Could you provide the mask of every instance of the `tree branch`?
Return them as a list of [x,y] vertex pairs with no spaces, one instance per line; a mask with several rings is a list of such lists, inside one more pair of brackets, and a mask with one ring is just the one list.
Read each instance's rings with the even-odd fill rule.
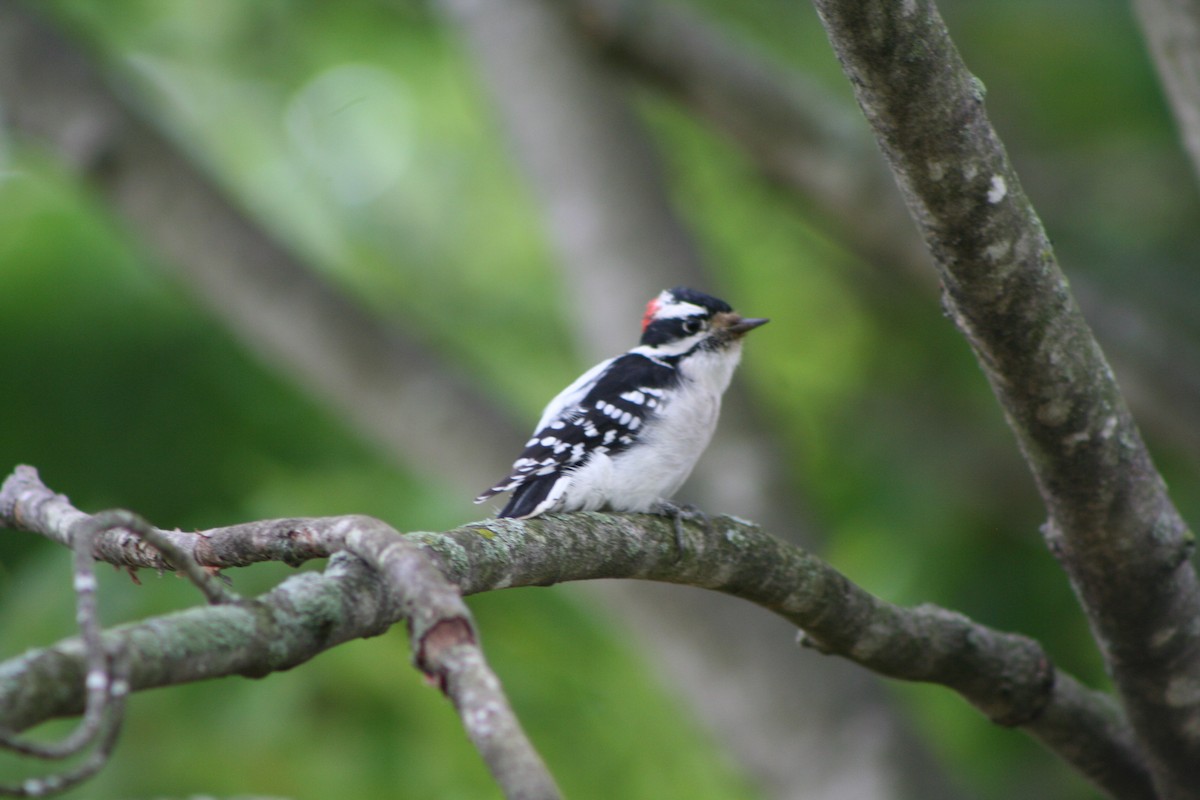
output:
[[[522,731],[497,679],[485,662],[470,614],[460,595],[424,550],[380,521],[362,515],[313,520],[280,520],[190,534],[157,530],[145,539],[109,524],[131,522],[121,511],[90,518],[42,485],[34,469],[20,466],[0,488],[0,526],[30,530],[64,543],[82,526],[102,521],[90,551],[95,558],[129,568],[171,569],[183,558],[214,569],[276,559],[295,564],[314,557],[333,556],[324,574],[306,573],[292,577],[261,597],[199,608],[110,629],[103,634],[103,650],[125,652],[129,663],[128,687],[138,690],[236,674],[257,677],[293,667],[344,641],[381,634],[398,621],[406,620],[416,666],[433,679],[453,702],[467,732],[507,797],[534,800],[558,798],[558,788]],[[79,713],[92,686],[87,648],[77,638],[0,663],[0,719],[17,731],[54,716]],[[151,539],[169,542],[170,561],[143,544]]]
[[443,692],[452,700],[470,738],[509,800],[549,800],[560,796],[557,786],[521,728],[497,678],[485,661],[472,619],[459,591],[418,545],[402,536],[384,523],[369,518],[347,517],[335,521],[330,531],[335,541],[344,534],[347,551],[366,562],[388,589],[401,618],[406,619],[416,666],[436,681]]
[[1166,797],[1195,797],[1200,790],[1200,634],[1193,622],[1200,616],[1200,591],[1191,562],[1192,535],[1170,501],[1100,350],[1071,297],[1048,240],[983,109],[983,85],[966,70],[932,1],[877,3],[814,0],[829,37],[935,260],[943,286],[945,308],[973,347],[1017,437],[1051,515],[1045,537],[1070,576],[1103,649],[1131,721],[1151,759],[1157,785]]
[[[800,626],[812,648],[844,657],[886,677],[942,684],[956,691],[998,724],[1024,729],[1115,797],[1152,798],[1153,790],[1127,724],[1110,699],[1056,670],[1038,643],[1026,637],[997,631],[935,606],[904,609],[876,598],[806,551],[770,537],[753,524],[725,516],[686,527],[686,557],[678,558],[671,521],[655,516],[581,513],[529,520],[491,520],[442,533],[413,533],[401,540],[377,535],[386,525],[364,517],[265,521],[190,534],[163,532],[207,566],[229,567],[261,560],[294,560],[347,549],[376,565],[373,570],[345,554],[336,554],[324,574],[299,574],[254,601],[190,610],[112,629],[104,637],[129,649],[132,658],[131,687],[141,689],[233,674],[260,675],[297,664],[347,639],[378,634],[401,617],[409,618],[418,666],[441,679],[444,674],[427,666],[432,653],[447,651],[446,662],[462,668],[455,648],[474,636],[455,632],[459,620],[470,621],[464,609],[438,610],[432,623],[420,605],[428,597],[450,602],[409,575],[419,548],[464,595],[503,588],[602,578],[633,578],[698,586],[749,600]],[[82,656],[78,640],[68,640],[0,664],[0,715],[18,729],[55,715],[80,713]],[[31,468],[20,468],[0,489],[0,523],[59,538],[63,521],[82,514],[42,485]],[[144,558],[115,531],[103,535],[95,550],[124,566]],[[453,633],[454,646],[445,648],[441,637]],[[443,580],[418,570],[421,581]]]
[[74,556],[73,582],[76,598],[76,617],[83,649],[82,666],[86,673],[84,684],[85,699],[82,719],[73,731],[60,741],[49,743],[30,741],[0,729],[0,748],[31,757],[48,760],[63,759],[78,755],[95,745],[87,758],[70,769],[40,777],[26,778],[18,785],[0,784],[0,796],[35,797],[63,791],[83,782],[95,774],[106,764],[114,749],[124,720],[125,700],[128,694],[128,658],[123,649],[111,654],[104,646],[95,597],[96,585],[92,547],[95,537],[117,524],[129,522],[144,531],[144,525],[132,515],[119,512],[80,517],[67,533]]

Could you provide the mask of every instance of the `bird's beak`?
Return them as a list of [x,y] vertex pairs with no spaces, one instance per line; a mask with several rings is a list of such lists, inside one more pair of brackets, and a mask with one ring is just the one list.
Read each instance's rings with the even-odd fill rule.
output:
[[734,313],[720,315],[721,318],[718,324],[728,334],[739,337],[751,330],[767,323],[770,320],[766,318],[744,318]]

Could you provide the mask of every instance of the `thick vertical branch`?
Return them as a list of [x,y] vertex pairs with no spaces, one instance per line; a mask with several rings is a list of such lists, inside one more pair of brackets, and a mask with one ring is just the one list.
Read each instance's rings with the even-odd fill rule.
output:
[[1193,537],[1171,503],[1102,354],[1069,293],[1043,229],[983,108],[983,85],[967,71],[932,1],[860,2],[814,0],[829,37],[933,255],[943,284],[945,307],[973,347],[1017,437],[1050,512],[1046,538],[1068,572],[1100,642],[1133,724],[1152,759],[1159,790],[1167,797],[1200,797],[1200,634],[1193,622],[1200,616],[1200,588],[1189,560]]

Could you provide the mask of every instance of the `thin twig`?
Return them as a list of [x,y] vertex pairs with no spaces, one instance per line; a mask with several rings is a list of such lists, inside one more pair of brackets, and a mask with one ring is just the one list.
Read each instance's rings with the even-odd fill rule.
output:
[[133,533],[159,552],[169,566],[182,572],[205,596],[209,603],[215,604],[236,602],[241,598],[221,582],[218,575],[197,563],[192,549],[181,546],[165,532],[155,528],[138,515],[125,511],[116,510],[108,512],[110,523],[105,530],[122,529]]
[[107,687],[107,712],[99,728],[95,747],[87,759],[65,772],[25,779],[19,786],[0,784],[0,796],[11,797],[40,797],[63,792],[84,782],[96,774],[108,763],[115,749],[124,717],[126,700],[129,693],[128,675],[129,671],[128,654],[121,650],[112,660],[109,671],[110,682]]
[[97,534],[110,526],[111,516],[102,512],[92,517],[79,518],[72,526],[68,537],[71,541],[74,556],[73,585],[76,598],[76,620],[86,656],[86,705],[82,719],[73,731],[58,742],[44,743],[25,740],[5,734],[0,734],[0,747],[33,757],[50,760],[66,758],[78,754],[91,743],[99,731],[109,705],[110,687],[113,682],[102,640],[95,595],[97,585],[92,554],[92,544]]
[[[326,558],[341,548],[343,543],[316,535],[305,519],[280,519],[191,533],[164,530],[143,524],[141,531],[150,530],[155,542],[164,543],[175,553],[167,557],[145,537],[119,525],[98,530],[92,548],[95,559],[123,568],[174,571],[176,562],[186,564],[193,562],[203,568],[219,569],[244,566],[265,561],[278,561],[295,566],[315,558]],[[15,468],[0,487],[0,521],[9,520],[9,525],[41,535],[66,546],[70,546],[69,525],[88,516],[73,507],[66,496],[54,492],[43,484],[35,468],[23,465]]]
[[73,584],[76,597],[76,617],[84,650],[86,702],[82,718],[72,732],[58,742],[44,743],[31,741],[8,733],[0,733],[0,747],[31,757],[49,760],[63,759],[79,754],[95,743],[95,748],[84,762],[64,772],[26,779],[18,785],[0,784],[0,796],[37,797],[63,791],[88,779],[106,764],[114,749],[124,720],[125,699],[128,693],[128,660],[123,647],[110,659],[102,638],[95,595],[96,583],[92,545],[100,531],[122,524],[130,515],[124,512],[106,512],[90,517],[79,517],[70,527],[69,537],[74,555]]

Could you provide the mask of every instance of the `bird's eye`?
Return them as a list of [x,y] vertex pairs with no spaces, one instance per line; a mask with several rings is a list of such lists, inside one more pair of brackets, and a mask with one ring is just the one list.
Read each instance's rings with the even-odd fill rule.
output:
[[694,334],[698,332],[703,328],[703,322],[697,319],[687,320],[683,325],[683,330],[688,334]]

